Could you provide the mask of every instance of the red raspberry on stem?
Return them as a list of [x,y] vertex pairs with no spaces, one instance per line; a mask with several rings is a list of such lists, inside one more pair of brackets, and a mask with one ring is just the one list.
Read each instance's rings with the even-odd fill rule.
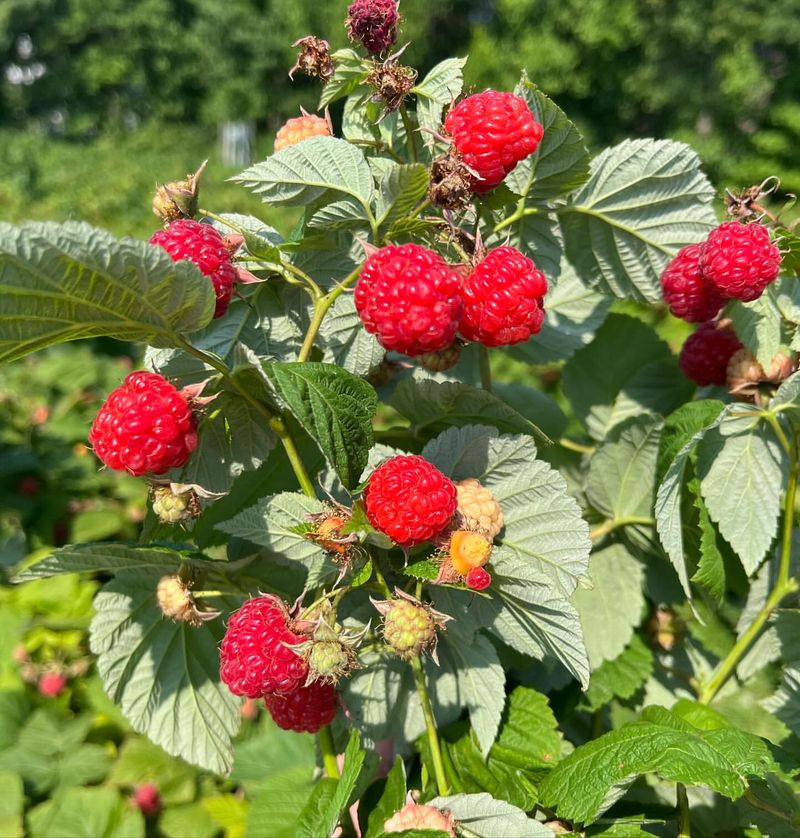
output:
[[230,260],[230,254],[221,235],[212,226],[187,219],[173,221],[166,229],[155,232],[148,242],[163,248],[174,261],[188,260],[192,262],[211,280],[216,297],[215,318],[221,317],[227,310],[231,299],[236,278],[236,271]]
[[384,463],[373,472],[364,493],[365,508],[368,519],[374,528],[389,536],[394,542],[403,547],[409,547],[431,540],[445,529],[457,509],[457,492],[455,484],[434,466],[422,457],[415,455],[402,455],[393,458]]
[[384,348],[413,356],[443,349],[454,340],[462,312],[462,303],[460,295],[461,275],[435,252],[419,245],[410,243],[400,246],[390,245],[379,249],[367,259],[361,272],[354,294],[356,308],[368,332],[376,335]]
[[467,574],[465,580],[467,587],[473,590],[480,591],[484,590],[492,583],[491,575],[482,567],[477,567],[471,569]]
[[354,0],[349,7],[346,24],[349,40],[360,42],[370,54],[379,54],[394,44],[397,34],[397,27],[399,20],[397,0]]
[[307,686],[303,686],[287,694],[273,694],[265,696],[265,704],[272,718],[280,728],[297,732],[315,733],[332,722],[337,712],[337,693],[330,683],[315,681]]
[[547,281],[543,273],[537,269],[533,261],[511,246],[502,246],[489,251],[462,283],[463,312],[459,330],[464,338],[489,346],[510,345],[525,341],[540,331],[544,320],[543,298],[547,290]]
[[222,680],[234,694],[254,698],[274,693],[287,694],[296,691],[304,682],[308,674],[308,666],[304,659],[289,647],[307,640],[305,636],[295,632],[286,606],[277,596],[263,595],[246,601],[230,618],[227,630],[221,644],[220,671]]
[[463,162],[474,174],[471,184],[472,190],[477,193],[483,193],[493,190],[513,170],[518,163],[536,151],[543,136],[543,127],[535,118],[524,99],[511,93],[488,90],[464,99],[449,111],[444,124],[445,130],[452,136],[455,147]]
[[289,146],[297,144],[307,139],[318,136],[331,136],[332,134],[328,120],[312,114],[303,113],[301,117],[290,118],[277,132],[274,144],[274,151],[277,152]]
[[145,783],[136,787],[134,792],[133,799],[135,803],[145,817],[152,817],[158,814],[162,807],[162,803],[158,787],[152,783]]
[[728,363],[742,345],[732,330],[726,326],[713,322],[708,322],[700,325],[696,331],[686,339],[680,352],[679,361],[680,368],[689,379],[699,385],[722,385],[726,383]]
[[89,441],[100,460],[111,469],[125,471],[137,477],[148,473],[161,474],[173,468],[180,468],[186,463],[197,445],[196,421],[187,400],[171,383],[158,374],[142,371],[129,374],[121,386],[112,391],[96,416],[89,435]]
[[661,276],[661,282],[664,299],[674,316],[690,322],[703,322],[714,318],[725,304],[725,299],[719,292],[704,276],[700,267],[702,245],[692,244],[681,249],[666,267]]
[[706,280],[713,284],[724,297],[733,298],[746,302],[758,299],[769,284],[775,280],[780,272],[781,254],[777,246],[771,241],[768,229],[763,225],[756,222],[745,224],[739,221],[729,221],[720,225],[710,233],[702,248],[700,267]]
[[37,688],[40,694],[47,698],[53,698],[58,696],[67,686],[67,679],[64,674],[57,672],[47,672],[41,675],[37,684]]

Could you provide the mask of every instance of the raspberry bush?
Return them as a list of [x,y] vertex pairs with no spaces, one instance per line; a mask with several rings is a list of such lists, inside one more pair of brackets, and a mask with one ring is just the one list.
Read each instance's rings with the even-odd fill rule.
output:
[[[153,207],[167,226],[147,242],[116,238],[82,223],[0,225],[0,358],[8,362],[64,340],[103,336],[145,345],[143,366],[112,391],[86,436],[99,462],[146,482],[151,505],[137,541],[67,544],[17,568],[18,583],[76,572],[101,573],[89,640],[103,686],[133,728],[173,755],[242,784],[231,798],[236,834],[380,835],[410,827],[452,835],[725,834],[790,835],[800,827],[797,783],[800,725],[796,543],[800,320],[800,240],[780,203],[756,186],[728,193],[724,208],[688,145],[661,139],[631,139],[590,156],[574,123],[524,73],[514,91],[465,91],[462,58],[447,58],[423,76],[403,63],[402,26],[395,3],[359,0],[341,12],[354,46],[331,54],[323,37],[298,33],[296,73],[319,80],[321,118],[305,114],[282,129],[274,153],[234,178],[265,201],[263,219],[204,206],[197,173],[159,188]],[[255,701],[273,717],[290,755],[298,730],[316,735],[314,778],[289,761],[257,786],[255,744],[234,739]],[[300,219],[288,238],[268,224],[273,207],[297,207]],[[52,678],[41,691],[59,698]]]

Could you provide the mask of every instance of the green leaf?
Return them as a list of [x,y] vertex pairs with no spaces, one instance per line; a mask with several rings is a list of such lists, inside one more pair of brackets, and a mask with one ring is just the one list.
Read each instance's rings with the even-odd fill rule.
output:
[[35,807],[28,814],[28,833],[31,838],[145,838],[145,824],[141,813],[120,796],[116,790],[107,788],[77,788]]
[[717,532],[710,518],[707,508],[700,494],[698,485],[694,503],[699,515],[700,549],[698,565],[695,573],[692,577],[692,581],[704,587],[717,601],[721,603],[726,589],[726,577],[724,559],[717,543]]
[[756,737],[732,728],[700,729],[679,716],[661,707],[646,707],[640,720],[628,724],[578,748],[555,767],[539,788],[544,804],[556,808],[560,817],[583,823],[592,823],[619,798],[638,776],[652,773],[665,780],[708,787],[734,801],[743,794],[752,775],[763,776],[772,766],[772,758],[765,744]]
[[513,408],[522,416],[531,421],[535,420],[539,428],[552,439],[558,439],[566,429],[567,423],[567,418],[553,398],[537,389],[523,384],[510,384],[502,382],[493,383],[492,392]]
[[776,533],[780,509],[782,488],[786,480],[787,458],[770,427],[759,421],[760,411],[747,405],[737,405],[735,413],[725,417],[718,426],[706,432],[698,447],[697,473],[701,480],[702,493],[712,520],[717,524],[722,535],[738,555],[749,577],[755,572],[765,555]]
[[213,288],[196,266],[186,261],[174,262],[161,248],[130,239],[117,239],[105,231],[71,221],[63,224],[31,222],[16,226],[0,222],[0,361],[10,361],[56,343],[101,336],[162,346],[177,345],[182,334],[196,330],[211,321],[214,308]]
[[266,548],[271,557],[281,557],[290,562],[296,562],[308,568],[308,575],[304,581],[305,586],[316,586],[337,570],[319,545],[304,536],[304,532],[310,528],[307,516],[320,513],[323,509],[322,501],[297,493],[288,492],[260,499],[255,505],[244,510],[230,519],[219,524],[217,529]]
[[676,363],[668,347],[651,328],[638,319],[618,314],[610,314],[597,332],[592,343],[577,351],[563,369],[563,388],[578,418],[587,428],[594,438],[600,440],[614,424],[625,419],[631,413],[615,410],[621,391],[627,392],[631,401],[638,403],[639,409],[660,413],[660,394],[653,394],[657,398],[648,398],[648,390],[637,389],[636,384],[648,384],[648,374],[644,369],[652,362]]
[[[393,733],[396,722],[404,717],[409,692],[413,690],[408,666],[397,658],[368,652],[359,657],[363,668],[357,670],[345,682],[342,689],[343,702],[351,714],[355,726],[372,741],[376,742]],[[391,714],[386,714],[389,707],[393,708]]]
[[382,236],[397,221],[406,216],[425,198],[429,181],[427,169],[420,164],[394,166],[382,179],[376,205],[375,214]]
[[460,95],[463,85],[462,70],[468,58],[449,58],[433,66],[423,80],[410,91],[418,98],[416,112],[420,127],[425,130],[421,133],[426,146],[433,147],[434,141],[431,132],[440,132],[442,124],[442,116],[443,108],[453,102]]
[[426,378],[409,377],[401,381],[395,389],[390,401],[392,407],[412,422],[412,428],[416,434],[423,428],[431,432],[441,431],[453,426],[461,427],[473,424],[481,424],[495,427],[501,431],[533,435],[549,442],[549,437],[534,423],[520,414],[506,402],[489,392],[460,382],[442,381]]
[[322,109],[337,99],[350,95],[366,78],[369,71],[369,66],[353,49],[345,48],[336,51],[330,55],[334,65],[334,74],[323,86],[318,108]]
[[406,804],[406,779],[404,763],[402,757],[397,756],[390,771],[386,777],[384,788],[380,798],[369,814],[367,832],[371,837],[382,833],[385,821]]
[[774,357],[779,351],[782,341],[781,327],[782,317],[775,301],[773,293],[769,287],[758,299],[748,303],[733,301],[726,309],[726,315],[732,319],[734,332],[744,346],[754,354],[761,365],[768,370]]
[[608,314],[611,300],[590,289],[580,281],[573,268],[566,260],[562,260],[557,281],[550,288],[545,298],[545,319],[541,332],[528,341],[505,349],[511,356],[528,363],[541,364],[567,360],[582,347],[591,342],[597,329],[601,326]]
[[590,590],[578,588],[570,600],[579,612],[589,662],[592,669],[597,669],[603,662],[615,660],[632,640],[634,628],[640,623],[645,602],[642,589],[644,578],[644,567],[634,558],[622,544],[615,544],[590,556],[589,571],[593,586]]
[[312,831],[310,838],[320,834],[330,834],[334,829],[343,811],[347,808],[361,774],[366,755],[360,746],[360,737],[358,731],[352,730],[344,753],[344,759],[340,777],[336,785],[335,791],[323,818],[320,823],[321,829],[317,832]]
[[592,672],[589,687],[582,700],[589,712],[594,712],[606,706],[615,698],[626,700],[632,698],[652,674],[654,661],[652,652],[645,644],[638,634],[634,634],[627,648],[616,659],[606,661]]
[[525,72],[514,93],[525,99],[537,120],[544,127],[544,135],[536,152],[518,164],[506,179],[507,185],[516,193],[532,203],[547,201],[564,196],[585,183],[589,176],[589,155],[580,132],[557,105],[528,80]]
[[[537,266],[545,275],[548,281],[548,289],[558,279],[562,266],[568,264],[564,258],[564,246],[560,227],[556,218],[552,215],[536,211],[525,215],[511,226],[500,228],[497,233],[487,238],[486,245],[493,246],[510,243],[531,257]],[[550,298],[549,290],[545,300],[545,311],[548,307]],[[534,336],[533,341],[537,341],[540,337]]]
[[21,571],[12,581],[19,583],[66,573],[89,572],[142,571],[157,571],[164,574],[175,573],[183,562],[202,569],[210,570],[221,567],[220,563],[190,558],[177,551],[160,547],[133,547],[118,543],[103,542],[99,544],[85,544],[60,548],[56,550],[49,556]]
[[631,516],[646,517],[651,515],[654,489],[655,468],[663,422],[660,417],[645,414],[639,418],[626,421],[613,427],[591,460],[587,477],[586,488],[587,498],[594,507],[612,521],[620,521]]
[[126,787],[135,786],[145,783],[153,783],[158,787],[160,796],[164,804],[187,803],[193,801],[196,794],[197,771],[183,761],[170,756],[160,748],[145,739],[133,736],[125,740],[108,779],[109,784]]
[[781,721],[796,735],[800,735],[800,667],[790,666],[784,670],[781,685],[776,692],[762,703],[767,710]]
[[247,818],[250,805],[249,802],[232,793],[203,798],[202,803],[203,808],[215,823],[224,829],[225,838],[243,838],[246,831]]
[[460,700],[468,707],[473,732],[477,739],[483,758],[487,755],[496,737],[505,703],[505,674],[493,644],[483,634],[477,634],[471,639],[462,632],[458,632],[455,627],[442,636],[454,661],[457,674]]
[[304,206],[312,204],[319,206],[323,203],[338,202],[340,211],[352,219],[369,219],[371,214],[370,206],[373,194],[373,181],[370,169],[362,152],[355,146],[345,140],[331,137],[315,137],[286,148],[232,178],[261,196],[262,200],[273,205]]
[[218,773],[230,771],[233,752],[231,739],[240,725],[239,701],[219,680],[219,645],[224,629],[221,620],[210,621],[197,628],[165,619],[156,603],[154,594],[159,574],[121,573],[101,589],[94,601],[96,612],[90,628],[90,648],[98,656],[97,667],[108,695],[118,704],[133,728],[174,756],[179,756],[191,763]]
[[377,398],[374,390],[368,383],[348,372],[331,364],[307,363],[276,363],[265,365],[265,371],[281,398],[306,431],[319,445],[323,453],[346,487],[356,486],[367,461],[368,452],[373,443],[372,421],[377,409]]
[[[679,422],[673,421],[673,427],[678,429],[668,437],[667,447],[662,450],[662,461],[672,455],[672,460],[657,491],[654,509],[657,530],[661,543],[677,574],[687,598],[691,601],[692,595],[684,552],[683,529],[681,510],[682,487],[687,463],[697,444],[709,430],[717,426],[728,415],[726,410],[718,412],[716,418],[710,419],[717,411],[715,402],[707,408],[693,410],[691,414],[682,413]],[[671,452],[688,436],[687,440],[673,457]],[[704,420],[710,422],[703,427]],[[698,430],[691,432],[700,425]]]
[[253,800],[248,814],[246,836],[250,838],[260,838],[268,833],[271,838],[295,838],[300,814],[307,803],[314,788],[313,769],[305,766],[285,769],[272,774],[260,784],[258,794]]
[[529,687],[518,686],[509,695],[505,713],[497,741],[491,752],[491,757],[529,771],[549,769],[559,761],[562,748],[562,742],[557,723],[547,697]]
[[553,832],[541,823],[531,819],[520,809],[505,802],[492,799],[489,794],[462,794],[445,797],[438,797],[428,802],[430,805],[450,812],[460,827],[476,838],[508,838],[512,835],[516,838],[553,838]]
[[700,169],[700,159],[687,145],[667,140],[629,139],[606,150],[592,160],[590,179],[571,199],[560,215],[567,255],[584,281],[618,298],[652,302],[661,301],[660,273],[681,246],[701,240],[717,222],[711,203],[715,192]]
[[0,773],[0,786],[3,790],[3,794],[0,798],[0,834],[7,838],[24,838],[23,825],[24,795],[22,779],[16,772],[4,771]]
[[340,295],[323,320],[319,333],[318,344],[323,350],[323,359],[325,363],[337,365],[358,376],[365,376],[379,364],[385,356],[385,351],[374,336],[366,331],[356,310],[353,295]]
[[667,416],[661,436],[657,472],[657,482],[660,484],[669,467],[682,450],[697,434],[711,426],[724,408],[724,404],[717,400],[706,399],[686,403]]

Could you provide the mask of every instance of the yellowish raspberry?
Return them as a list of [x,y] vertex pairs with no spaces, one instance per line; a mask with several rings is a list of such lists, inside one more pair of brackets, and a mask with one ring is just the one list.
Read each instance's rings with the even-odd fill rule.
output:
[[456,530],[451,535],[450,539],[449,556],[453,566],[460,575],[465,576],[472,569],[482,567],[488,562],[491,554],[492,546],[491,540],[481,532],[466,530]]
[[457,483],[458,502],[457,511],[460,517],[463,528],[477,531],[484,534],[491,540],[497,536],[504,526],[504,519],[502,510],[491,491],[482,485],[475,478],[467,478]]
[[383,829],[385,833],[396,833],[411,830],[436,830],[444,832],[455,838],[454,820],[451,814],[442,811],[432,806],[410,802],[400,810],[385,821]]
[[302,116],[289,119],[278,131],[275,139],[274,148],[275,152],[313,137],[320,136],[331,136],[332,132],[329,122],[324,118],[311,114],[304,114]]

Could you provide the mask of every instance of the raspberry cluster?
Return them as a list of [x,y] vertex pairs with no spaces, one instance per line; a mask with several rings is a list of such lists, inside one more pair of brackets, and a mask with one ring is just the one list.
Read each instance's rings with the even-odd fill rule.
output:
[[183,466],[197,446],[196,422],[189,403],[175,387],[160,375],[148,372],[135,372],[128,375],[121,386],[112,391],[96,416],[89,435],[89,441],[100,460],[111,469],[125,471],[136,477],[149,473],[160,474]]
[[728,221],[715,228],[703,243],[683,247],[660,276],[664,299],[674,315],[690,322],[704,322],[716,316],[729,298],[747,302],[757,299],[779,274],[781,261],[780,249],[771,241],[768,229],[757,221],[747,224],[738,221]]
[[464,99],[449,111],[444,123],[445,130],[452,138],[457,153],[472,175],[470,182],[472,191],[480,194],[491,191],[523,160],[535,152],[543,136],[543,127],[535,118],[524,99],[511,93],[488,90]]
[[372,473],[364,493],[364,499],[366,514],[372,526],[390,537],[394,542],[403,547],[411,547],[433,539],[445,529],[452,519],[457,507],[457,492],[455,484],[434,466],[422,457],[415,455],[401,455],[386,461]]
[[214,318],[220,318],[227,310],[232,297],[236,275],[236,271],[230,260],[230,254],[220,233],[208,224],[202,224],[190,219],[173,220],[164,230],[157,231],[150,239],[149,244],[162,247],[174,261],[188,260],[192,262],[211,280],[216,298]]

